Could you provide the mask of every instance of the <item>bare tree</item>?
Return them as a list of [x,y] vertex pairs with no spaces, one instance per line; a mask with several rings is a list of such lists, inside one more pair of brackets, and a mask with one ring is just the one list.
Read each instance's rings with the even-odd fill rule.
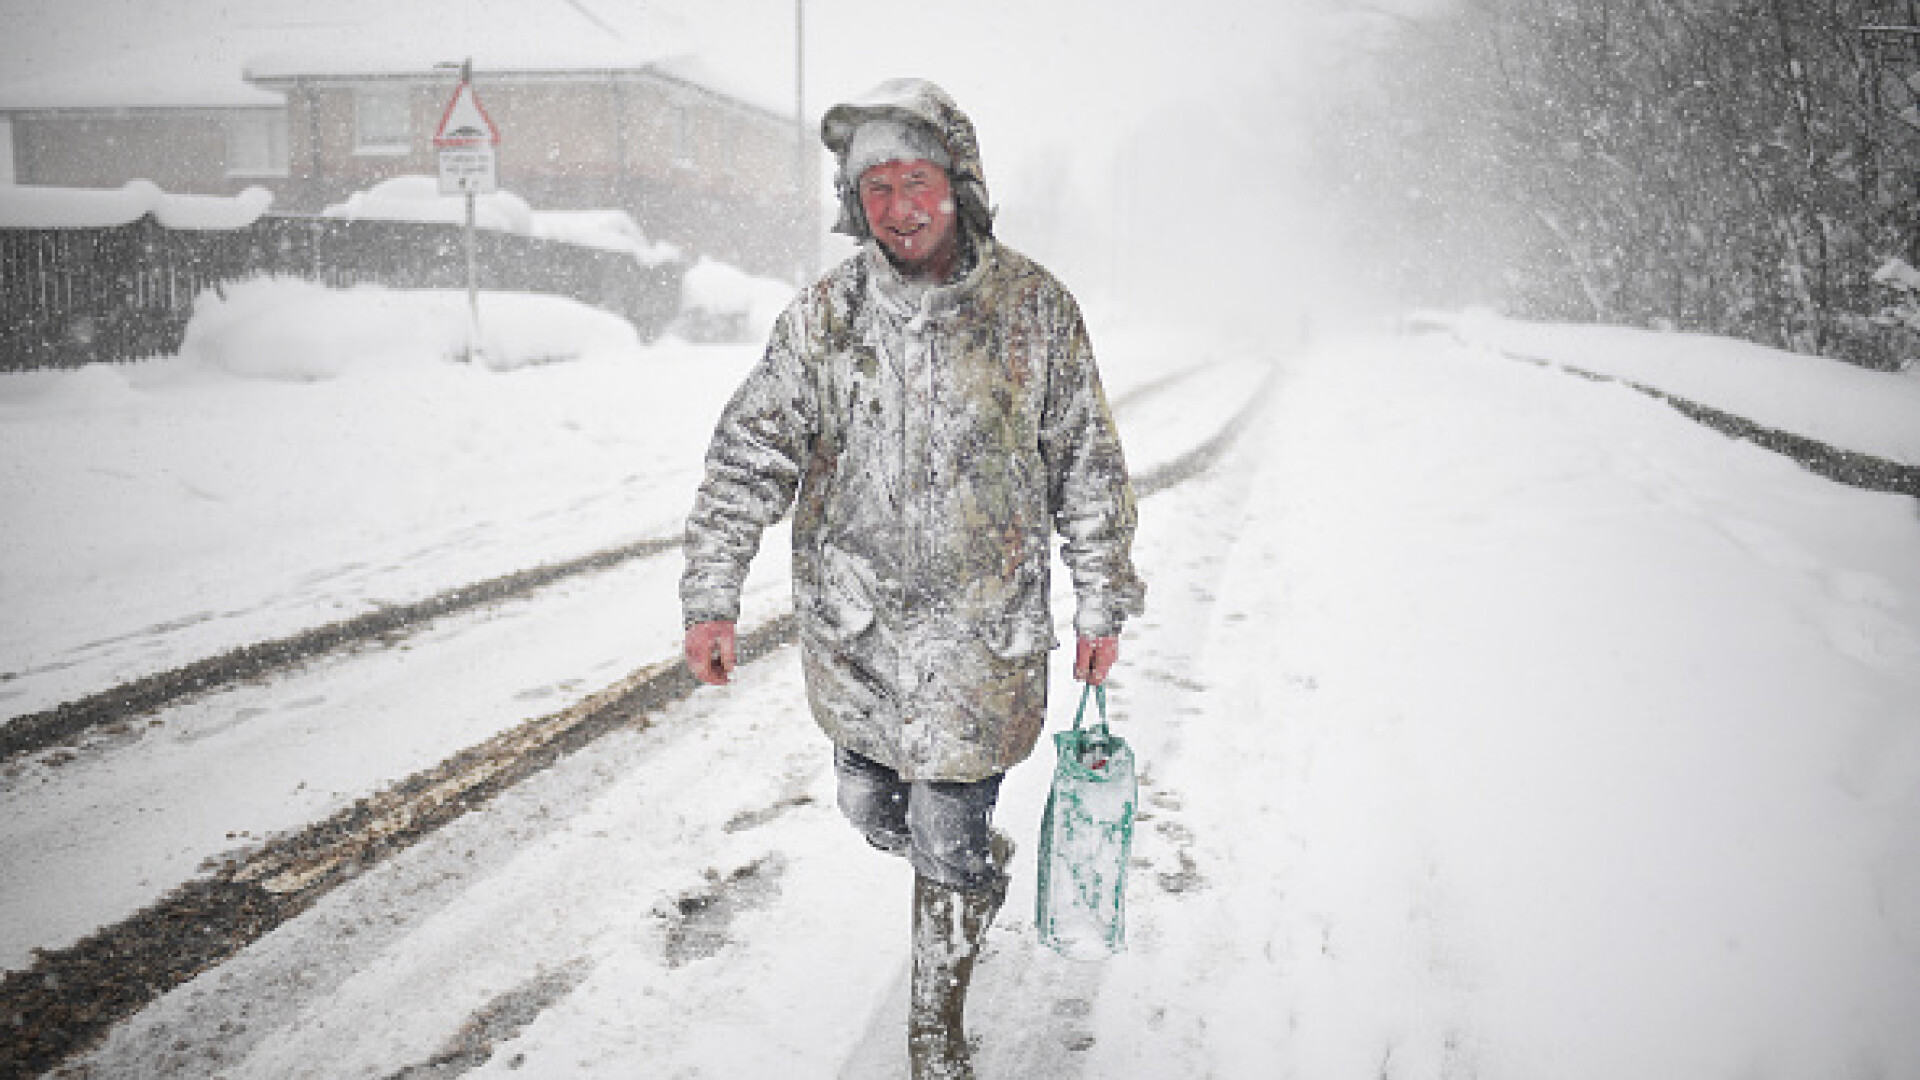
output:
[[1389,221],[1424,223],[1430,251],[1457,248],[1471,232],[1500,237],[1505,303],[1523,314],[1665,325],[1725,333],[1874,364],[1890,364],[1894,347],[1876,313],[1874,273],[1888,256],[1915,252],[1915,180],[1920,144],[1898,110],[1914,110],[1912,69],[1891,63],[1879,41],[1905,36],[1920,49],[1920,25],[1909,1],[1841,0],[1463,0],[1439,14],[1398,23],[1383,36],[1375,73],[1389,107],[1342,119],[1368,132],[1342,144],[1363,159],[1347,169],[1350,191]]

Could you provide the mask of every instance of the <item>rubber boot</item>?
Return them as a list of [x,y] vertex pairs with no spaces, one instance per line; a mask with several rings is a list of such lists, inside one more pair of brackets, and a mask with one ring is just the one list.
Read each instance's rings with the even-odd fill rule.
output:
[[971,892],[954,889],[929,878],[916,874],[913,925],[913,946],[908,1041],[912,1080],[975,1080],[965,1031],[964,1010],[972,974],[986,933],[1004,901],[1008,882],[1005,868],[1011,857],[1011,842],[996,833],[993,853],[999,871],[992,887]]

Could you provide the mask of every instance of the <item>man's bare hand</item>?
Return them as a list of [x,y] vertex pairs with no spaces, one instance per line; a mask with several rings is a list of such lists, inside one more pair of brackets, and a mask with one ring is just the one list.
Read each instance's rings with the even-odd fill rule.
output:
[[1115,637],[1090,637],[1082,636],[1078,638],[1074,671],[1074,679],[1094,685],[1102,685],[1119,654],[1119,639]]
[[685,655],[689,668],[698,680],[711,685],[726,685],[737,664],[736,634],[735,623],[728,621],[698,622],[687,629],[685,637]]

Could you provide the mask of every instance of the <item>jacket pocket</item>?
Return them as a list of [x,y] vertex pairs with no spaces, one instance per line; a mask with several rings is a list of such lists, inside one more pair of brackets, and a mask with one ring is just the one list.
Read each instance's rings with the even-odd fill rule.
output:
[[857,636],[873,622],[878,583],[873,569],[860,557],[831,545],[822,545],[819,556],[819,572],[807,606],[812,626],[807,627],[829,642],[844,642]]
[[1045,534],[1028,533],[1023,552],[1012,574],[998,581],[982,582],[968,614],[973,630],[988,651],[1003,659],[1015,659],[1049,651],[1057,643],[1053,634],[1049,598],[1049,565]]

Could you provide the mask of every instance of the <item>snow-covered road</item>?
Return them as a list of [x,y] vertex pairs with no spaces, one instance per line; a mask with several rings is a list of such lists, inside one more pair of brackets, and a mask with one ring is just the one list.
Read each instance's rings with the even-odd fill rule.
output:
[[[677,557],[670,551],[545,590],[534,601],[496,605],[425,627],[395,646],[328,657],[278,678],[246,683],[141,718],[137,731],[111,733],[35,755],[0,783],[12,809],[4,845],[11,872],[0,885],[0,963],[13,970],[30,963],[30,949],[65,947],[101,925],[117,922],[164,895],[217,858],[326,817],[359,799],[529,719],[577,702],[643,663],[678,655]],[[1218,430],[1268,374],[1261,364],[1217,364],[1118,391],[1118,410],[1159,435],[1139,440],[1135,457],[1150,473]],[[784,559],[764,559],[746,597],[750,626],[784,610],[789,586]],[[684,495],[696,483],[700,446],[691,434],[671,475]],[[337,585],[331,604],[345,607],[364,601]],[[772,551],[786,546],[783,529],[767,537]],[[544,518],[544,500],[529,504]],[[649,477],[647,491],[667,485]]]
[[[1114,678],[1115,717],[1146,765],[1128,953],[1102,965],[1068,964],[1033,944],[1031,864],[1023,866],[981,972],[971,1013],[984,1077],[1805,1077],[1920,1074],[1920,643],[1920,519],[1913,500],[1847,489],[1695,425],[1647,397],[1434,338],[1363,338],[1281,358],[1270,406],[1212,469],[1146,500],[1138,553],[1152,592]],[[795,657],[781,649],[722,691],[705,691],[574,753],[324,897],[316,906],[124,1023],[68,1072],[94,1076],[439,1076],[880,1077],[900,1074],[909,871],[870,852],[837,818],[827,751],[804,715]],[[6,882],[0,904],[8,968],[149,901],[213,855],[304,823],[527,716],[554,710],[676,646],[671,557],[568,582],[532,601],[433,626],[397,650],[345,657],[179,707],[142,736],[105,739],[70,762],[19,765],[4,781]],[[1137,471],[1178,457],[1245,403],[1264,366],[1240,361],[1134,398],[1120,418]],[[1049,766],[1044,754],[1009,778],[1000,822],[1034,837]],[[1118,399],[1197,358],[1138,358],[1124,341],[1109,376]],[[773,550],[756,565],[750,621],[781,608],[784,560]],[[696,460],[701,424],[676,437]]]

